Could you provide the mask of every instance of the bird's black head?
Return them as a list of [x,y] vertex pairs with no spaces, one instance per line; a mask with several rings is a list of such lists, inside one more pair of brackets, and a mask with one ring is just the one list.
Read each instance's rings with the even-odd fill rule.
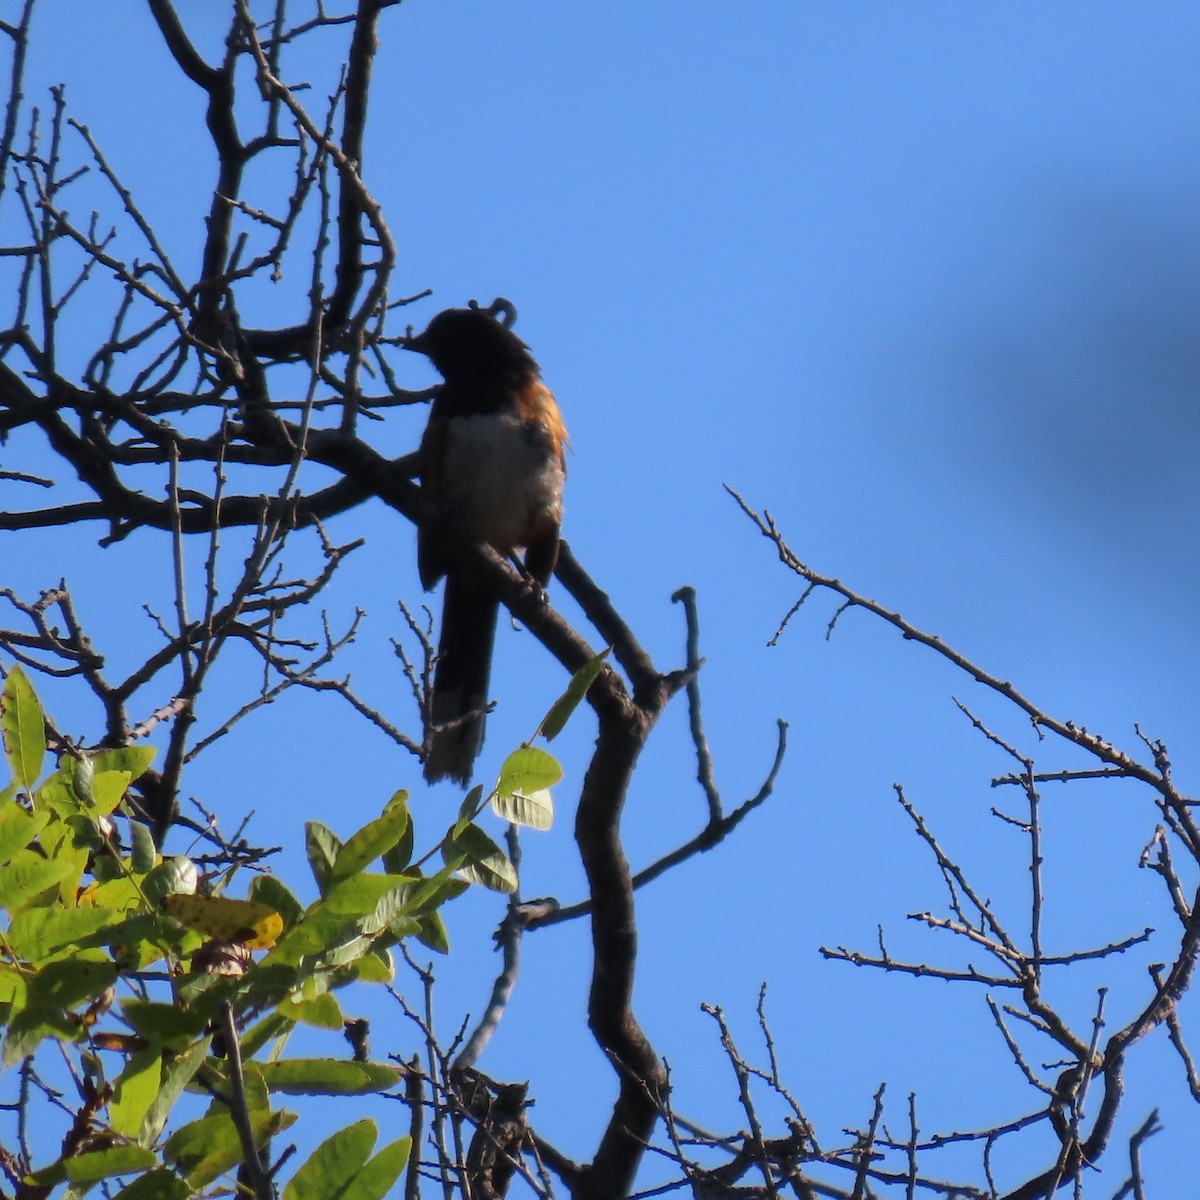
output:
[[402,344],[404,348],[424,354],[447,381],[480,377],[512,377],[537,372],[537,366],[526,344],[496,315],[497,311],[512,315],[513,309],[506,302],[496,301],[489,310],[473,307],[447,309],[436,315],[423,333],[406,339]]

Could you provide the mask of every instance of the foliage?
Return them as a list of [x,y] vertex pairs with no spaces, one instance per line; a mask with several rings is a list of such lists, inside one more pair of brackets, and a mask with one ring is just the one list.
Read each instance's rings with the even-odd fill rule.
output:
[[[474,881],[501,891],[513,891],[517,878],[506,856],[474,821],[488,802],[504,820],[547,828],[553,811],[548,789],[562,774],[548,753],[528,745],[511,754],[491,795],[480,804],[478,788],[438,845],[414,862],[414,830],[405,792],[396,792],[377,817],[344,841],[317,821],[307,823],[308,859],[319,896],[305,907],[275,875],[255,875],[245,900],[227,897],[237,867],[204,878],[192,858],[158,854],[128,800],[129,786],[150,767],[154,749],[136,746],[88,753],[63,744],[55,770],[41,778],[48,754],[45,715],[23,669],[9,670],[0,699],[0,721],[12,781],[0,796],[0,904],[8,923],[0,938],[0,1019],[3,1069],[19,1064],[31,1078],[42,1043],[53,1038],[69,1055],[83,1105],[55,1161],[23,1175],[19,1194],[34,1195],[66,1182],[68,1196],[80,1196],[102,1180],[134,1177],[117,1195],[125,1200],[189,1195],[248,1165],[250,1186],[269,1181],[270,1140],[293,1125],[298,1115],[277,1104],[280,1096],[348,1096],[394,1089],[404,1069],[370,1061],[283,1057],[289,1037],[298,1024],[340,1030],[347,1024],[337,995],[352,984],[386,984],[394,977],[393,951],[411,936],[440,951],[447,947],[441,909]],[[336,1132],[299,1166],[283,1191],[284,1200],[346,1195],[362,1200],[385,1195],[406,1167],[412,1140],[404,1136],[373,1155],[376,1127],[367,1119]],[[166,1131],[188,1091],[211,1097],[204,1114]],[[562,722],[582,697],[577,685],[554,709]],[[440,850],[444,865],[427,876],[420,867]]]
[[[596,744],[571,800],[584,895],[574,903],[521,898],[518,826],[547,829],[560,766],[532,737],[506,759],[493,789],[474,788],[445,832],[420,845],[403,791],[349,838],[311,820],[304,843],[316,898],[264,871],[272,853],[180,808],[191,764],[290,690],[326,693],[415,764],[429,747],[430,626],[401,602],[404,629],[394,642],[411,712],[370,704],[336,660],[360,632],[361,611],[340,628],[323,612],[316,636],[302,620],[366,540],[335,541],[326,524],[371,506],[386,534],[372,567],[391,580],[397,531],[434,519],[408,454],[384,449],[382,417],[432,398],[399,385],[391,362],[410,295],[396,273],[400,245],[373,190],[367,120],[385,0],[308,5],[232,0],[213,39],[215,7],[146,0],[156,50],[199,104],[172,131],[171,157],[209,173],[192,191],[205,221],[159,229],[58,86],[31,103],[22,73],[36,32],[34,0],[0,25],[11,59],[0,144],[0,296],[0,435],[18,463],[0,481],[18,499],[0,515],[6,537],[49,540],[54,530],[100,530],[100,544],[162,547],[165,562],[145,597],[110,570],[105,600],[148,604],[154,646],[119,636],[95,641],[65,581],[26,598],[5,587],[3,740],[13,781],[0,798],[2,1060],[18,1078],[16,1150],[0,1146],[0,1163],[21,1200],[103,1186],[123,1200],[164,1200],[237,1188],[259,1200],[317,1198],[372,1200],[399,1186],[414,1200],[428,1178],[443,1197],[494,1200],[511,1189],[597,1200],[630,1195],[655,1163],[667,1191],[858,1200],[892,1193],[1035,1200],[1083,1183],[1116,1146],[1129,1057],[1164,1027],[1197,1100],[1200,1083],[1178,1016],[1200,948],[1200,829],[1158,740],[1126,750],[1043,707],[892,611],[805,565],[770,518],[741,505],[804,591],[833,597],[838,611],[861,610],[983,687],[1035,748],[968,714],[1008,772],[993,780],[1024,807],[998,816],[1025,841],[1026,908],[1003,914],[899,787],[896,796],[945,890],[944,908],[911,916],[960,950],[949,966],[879,950],[824,949],[829,960],[987,993],[998,1036],[1032,1102],[982,1129],[920,1135],[914,1100],[888,1124],[881,1087],[860,1124],[825,1133],[807,1114],[820,1079],[787,1084],[760,1004],[766,1067],[745,1058],[720,1007],[707,1006],[737,1088],[740,1128],[718,1130],[686,1113],[711,1099],[675,1092],[659,1047],[638,1018],[638,890],[716,847],[771,798],[787,744],[784,722],[757,789],[727,810],[703,729],[698,600],[680,589],[680,661],[657,663],[608,594],[564,544],[551,599],[489,547],[447,539],[455,573],[497,597],[528,634],[528,646],[572,681],[539,727],[549,741],[584,702],[595,722]],[[1050,950],[1044,937],[1042,788],[1100,780],[1131,787],[1158,826],[1142,857],[1179,941],[1105,1009],[1104,992],[1082,1022],[1050,983],[1090,963],[1114,972],[1150,935],[1122,928],[1101,944]],[[570,1088],[604,1113],[577,1162],[528,1116],[534,1083],[496,1081],[477,1067],[518,979],[522,937],[573,919],[588,924],[586,1031],[598,1045],[594,1072]],[[445,952],[444,909],[472,882],[508,895],[493,991],[476,1024],[444,1040],[433,1018],[434,976],[414,963],[423,1003],[389,992],[420,1048],[403,1063],[370,1062],[364,1021],[347,1014],[351,985],[386,987],[413,942]],[[654,861],[631,870],[621,824],[633,777],[659,719],[674,697],[684,698],[706,818]],[[409,1132],[378,1150],[371,1121],[348,1123],[291,1167],[281,1136],[298,1118],[280,1098],[363,1095],[399,1097]],[[28,682],[31,673],[72,686],[96,707],[86,745],[61,733]],[[345,1032],[352,1057],[287,1057],[308,1030]],[[1124,1137],[1130,1168],[1118,1196],[1141,1192],[1140,1147],[1158,1125],[1154,1112]],[[57,1155],[44,1163],[29,1134],[48,1112],[67,1125]],[[523,1079],[552,1068],[534,1041],[523,1048]],[[744,881],[712,875],[730,905],[747,903]],[[489,810],[509,827],[503,849],[478,820]],[[954,1097],[977,1097],[988,1080],[946,1081]],[[169,835],[196,837],[187,855],[162,856]],[[995,1163],[1014,1142],[1022,1152],[1003,1183]],[[966,1146],[974,1157],[943,1171],[941,1155]],[[235,699],[213,684],[231,661]],[[777,860],[793,863],[794,840],[778,836]],[[69,1086],[46,1078],[61,1051]]]

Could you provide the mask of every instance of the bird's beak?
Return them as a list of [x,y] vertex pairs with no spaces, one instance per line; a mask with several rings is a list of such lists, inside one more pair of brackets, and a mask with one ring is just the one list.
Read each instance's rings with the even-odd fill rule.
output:
[[428,355],[428,347],[425,333],[409,336],[403,339],[400,343],[400,348],[423,354]]

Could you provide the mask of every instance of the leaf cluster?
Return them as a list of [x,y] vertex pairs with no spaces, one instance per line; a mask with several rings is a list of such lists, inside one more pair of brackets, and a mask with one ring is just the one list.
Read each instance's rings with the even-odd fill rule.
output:
[[[206,877],[191,857],[162,857],[128,799],[129,786],[150,767],[155,751],[139,746],[89,752],[68,748],[43,778],[49,754],[46,716],[24,672],[14,666],[0,696],[0,722],[12,781],[0,795],[0,906],[7,920],[0,938],[0,1062],[30,1071],[42,1044],[53,1041],[74,1052],[82,1104],[55,1160],[37,1169],[23,1163],[22,1187],[48,1190],[65,1182],[75,1198],[102,1180],[133,1177],[116,1195],[122,1200],[193,1195],[258,1155],[267,1163],[271,1141],[298,1119],[278,1102],[281,1096],[356,1095],[393,1089],[402,1081],[403,1067],[366,1061],[284,1056],[289,1037],[299,1025],[337,1031],[350,1026],[337,996],[352,983],[389,984],[394,976],[393,949],[410,936],[439,953],[450,947],[440,910],[473,882],[507,893],[517,889],[516,868],[475,820],[488,805],[504,820],[545,830],[553,817],[549,788],[563,775],[554,757],[529,744],[510,754],[489,797],[476,787],[441,840],[418,860],[407,794],[398,790],[375,818],[344,840],[318,821],[306,824],[306,850],[318,897],[306,906],[275,874],[255,874],[243,899],[230,896],[237,867]],[[370,1158],[376,1135],[373,1121],[363,1121],[339,1131],[302,1164],[283,1193],[285,1197],[336,1196],[352,1177],[355,1197],[384,1196],[406,1164],[411,1139],[400,1139]],[[600,667],[600,657],[577,678],[540,728],[556,734]],[[167,1134],[167,1124],[186,1092],[209,1096],[204,1113]]]

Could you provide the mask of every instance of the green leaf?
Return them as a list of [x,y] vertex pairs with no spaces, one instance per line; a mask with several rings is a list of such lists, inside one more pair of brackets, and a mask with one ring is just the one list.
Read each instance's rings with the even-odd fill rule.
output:
[[[318,964],[328,966],[349,961],[370,948],[370,939],[363,936],[359,923],[362,916],[371,911],[377,901],[376,896],[353,897],[345,894],[343,898],[350,907],[346,913],[331,910],[325,902],[319,902],[294,926],[285,932],[269,955],[262,961],[256,974],[261,974],[265,967],[288,967],[314,970]],[[369,877],[357,876],[338,885],[339,889],[354,889]]]
[[115,982],[118,968],[106,958],[92,959],[81,954],[69,959],[52,962],[25,981],[24,1006],[13,1015],[6,1030],[0,1064],[6,1067],[31,1054],[46,1037],[56,1037],[64,1041],[76,1040],[83,1032],[78,1021],[71,1018],[65,1010],[81,1001],[98,999]]
[[551,787],[562,779],[562,768],[556,759],[547,752],[537,747],[523,746],[509,755],[502,767],[496,789],[496,799],[493,803],[498,807],[506,801],[517,795],[528,798]]
[[145,1148],[130,1144],[107,1147],[97,1151],[81,1153],[73,1156],[65,1162],[67,1179],[76,1184],[90,1184],[109,1177],[143,1171],[157,1165],[157,1155]]
[[0,1066],[7,1068],[32,1054],[46,1037],[59,1036],[65,1040],[72,1035],[60,1013],[57,1020],[52,1020],[53,1014],[45,1014],[38,1006],[30,1005],[15,1013],[7,1023],[0,1061]]
[[18,852],[0,874],[0,906],[14,914],[68,878],[77,866],[68,855],[55,859],[49,859],[29,849]]
[[374,912],[383,899],[394,896],[401,900],[413,891],[413,879],[403,876],[361,873],[351,878],[343,881],[329,890],[322,903],[329,912],[340,914],[345,917],[363,917]]
[[156,754],[155,747],[147,745],[135,745],[103,750],[88,756],[95,772],[116,771],[128,772],[132,781],[140,778],[150,766]]
[[164,1128],[179,1097],[206,1061],[212,1038],[204,1038],[164,1065],[161,1085],[145,1117],[138,1141],[144,1145],[154,1144]]
[[322,956],[322,964],[329,967],[345,966],[354,963],[371,949],[374,938],[359,934],[352,927],[343,931],[340,937],[326,948]]
[[92,1152],[79,1153],[66,1161],[67,1179],[76,1184],[90,1184],[106,1178],[143,1171],[157,1165],[157,1155],[148,1149],[130,1144],[113,1146]]
[[[383,854],[383,863],[385,871],[392,874],[401,872],[411,863],[414,844],[414,827],[410,818],[404,833],[394,846]],[[394,794],[390,803],[401,801],[407,802],[408,794],[405,790],[399,790]]]
[[277,1039],[281,1047],[297,1022],[283,1011],[283,1001],[279,1006],[250,1029],[245,1032],[241,1039],[243,1059],[248,1059],[259,1052],[267,1043]]
[[[454,875],[454,867],[447,866],[427,879],[420,880],[414,888],[409,899],[409,911],[416,916],[440,909],[443,905],[468,890],[469,884]],[[455,861],[455,866],[465,856],[460,854]]]
[[118,861],[107,854],[101,854],[92,861],[92,873],[96,883],[105,883],[124,878],[121,869],[121,865]]
[[109,1123],[116,1132],[132,1139],[136,1137],[158,1092],[161,1076],[161,1047],[153,1046],[133,1054],[116,1082],[113,1097],[109,1105]]
[[416,935],[420,942],[433,951],[440,954],[449,954],[449,942],[446,927],[439,913],[435,911],[421,917]]
[[177,1166],[187,1177],[193,1188],[199,1189],[242,1161],[241,1143],[234,1123],[228,1112],[204,1117],[183,1126],[168,1139],[163,1152],[166,1161]]
[[302,916],[303,908],[298,900],[278,878],[272,875],[256,875],[249,889],[248,898],[267,905],[280,914],[284,921],[285,929],[292,927]]
[[12,801],[0,807],[0,864],[8,864],[18,851],[28,848],[51,818],[51,813],[43,808],[31,814]]
[[36,965],[41,965],[51,959],[75,952],[83,941],[93,934],[118,922],[121,914],[107,907],[89,906],[77,909],[57,907],[26,909],[14,917],[8,935],[8,943],[18,955]]
[[147,825],[139,821],[132,821],[130,830],[131,842],[130,868],[136,875],[145,875],[154,868],[157,858],[157,850],[152,833]]
[[[271,1100],[261,1070],[261,1064],[254,1062],[243,1062],[243,1085],[247,1111],[252,1117],[271,1114]],[[209,1112],[213,1115],[229,1111],[229,1106],[224,1097],[230,1095],[231,1085],[228,1079],[228,1065],[222,1061],[224,1083],[220,1090],[223,1094],[221,1098],[214,1097],[210,1105]]]
[[493,891],[508,893],[516,891],[518,882],[515,870],[505,855],[486,833],[476,825],[468,825],[459,836],[443,846],[443,857],[447,864],[456,868],[460,876]]
[[198,885],[199,874],[195,863],[187,856],[176,856],[165,860],[147,874],[141,884],[142,892],[151,903],[155,903],[167,895],[177,894],[190,895],[195,893]]
[[[240,1140],[232,1118],[226,1111],[206,1116],[185,1126],[172,1135],[164,1148],[164,1157],[185,1173],[192,1188],[198,1191],[244,1160]],[[251,1111],[250,1122],[256,1146],[262,1147],[268,1138],[295,1123],[294,1113]]]
[[282,1200],[347,1200],[355,1194],[349,1190],[356,1176],[366,1162],[376,1140],[377,1134],[375,1123],[367,1118],[335,1133],[318,1147],[310,1157],[299,1169],[284,1189]]
[[185,1181],[172,1171],[166,1168],[159,1168],[142,1175],[114,1196],[112,1200],[188,1200],[192,1195],[191,1189]]
[[29,792],[40,775],[46,751],[45,717],[34,691],[21,667],[15,664],[10,670],[0,697],[0,727],[10,768],[15,782]]
[[143,1171],[157,1164],[157,1157],[153,1152],[138,1146],[126,1144],[111,1146],[97,1151],[79,1152],[31,1175],[32,1182],[45,1187],[50,1187],[66,1179],[77,1185],[89,1185],[106,1178]]
[[342,914],[329,911],[322,902],[304,915],[302,919],[286,931],[260,965],[256,975],[261,974],[265,966],[298,967],[302,961],[311,956],[319,955],[327,945],[331,944],[340,937],[343,930],[354,923]]
[[553,803],[548,789],[562,779],[562,768],[553,756],[538,747],[524,746],[509,755],[502,767],[492,803],[493,810],[502,819],[539,830],[545,830],[551,827],[553,815]]
[[411,823],[406,800],[403,793],[398,793],[388,804],[380,817],[370,822],[350,838],[341,848],[337,855],[330,877],[330,883],[340,882],[358,873],[395,846],[403,838]]
[[101,815],[112,814],[124,797],[131,781],[131,775],[128,771],[111,770],[113,771],[96,772],[92,780],[92,812]]
[[47,807],[63,821],[82,812],[83,802],[75,786],[74,778],[76,771],[73,764],[65,769],[61,769],[48,777],[35,792],[35,802],[37,807]]
[[415,923],[409,913],[411,902],[412,886],[407,884],[401,887],[393,888],[383,895],[370,914],[365,915],[359,922],[359,928],[365,935],[374,937],[388,930],[400,936],[415,929]]
[[575,673],[566,690],[551,708],[542,724],[541,731],[548,741],[553,740],[561,731],[574,711],[582,701],[591,685],[600,673],[611,648],[607,648],[597,654]]
[[58,775],[63,781],[68,781],[77,798],[89,805],[93,804],[93,793],[92,789],[95,770],[94,760],[91,756],[84,754],[77,757],[64,755],[59,758],[60,767]]
[[285,999],[278,1006],[279,1013],[291,1020],[319,1028],[332,1029],[342,1029],[344,1024],[343,1014],[337,1001],[332,995],[327,994],[308,999]]
[[385,1147],[360,1170],[355,1179],[353,1192],[347,1194],[347,1200],[383,1200],[395,1184],[407,1164],[411,1150],[411,1137],[403,1137]]
[[22,1006],[26,1003],[27,989],[27,983],[33,977],[28,975],[7,963],[0,962],[0,1005],[15,1005]]
[[392,957],[387,949],[376,944],[354,964],[358,982],[369,983],[391,983],[396,975]]
[[118,972],[116,965],[106,957],[91,958],[92,952],[83,952],[69,959],[58,960],[45,965],[29,985],[29,994],[46,1004],[65,1009],[84,1001],[91,1001],[102,995],[116,980]]
[[174,935],[168,930],[165,918],[150,914],[139,914],[105,926],[79,940],[78,948],[111,947],[121,962],[136,961],[138,970],[163,956],[163,951],[159,943],[169,942]]
[[396,1086],[401,1078],[400,1069],[386,1064],[357,1062],[340,1059],[288,1059],[279,1062],[259,1064],[263,1078],[270,1091],[294,1095],[359,1095],[386,1091]]
[[456,822],[451,831],[451,837],[456,838],[461,834],[462,830],[472,823],[476,816],[481,804],[483,793],[482,785],[475,785],[468,792],[460,806]]
[[150,1040],[170,1045],[185,1044],[200,1035],[209,1023],[206,1015],[168,1003],[159,1003],[128,997],[121,1005],[123,1015],[135,1032]]
[[309,863],[320,892],[324,895],[331,881],[338,855],[342,848],[342,843],[332,831],[318,821],[306,822],[306,851]]

